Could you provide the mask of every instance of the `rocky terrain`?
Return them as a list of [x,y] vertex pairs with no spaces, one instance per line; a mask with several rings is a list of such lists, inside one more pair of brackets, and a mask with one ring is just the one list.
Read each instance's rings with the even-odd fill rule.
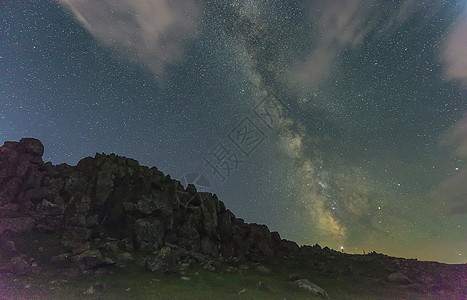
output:
[[[397,289],[403,287],[409,294],[432,299],[460,299],[467,296],[467,267],[463,265],[448,265],[389,257],[381,254],[349,255],[318,246],[299,246],[294,242],[282,239],[278,232],[271,232],[266,225],[248,224],[238,218],[214,194],[197,191],[194,185],[185,186],[154,168],[142,166],[135,160],[114,155],[97,154],[83,159],[75,166],[63,164],[54,166],[41,160],[45,148],[39,140],[24,137],[20,142],[6,142],[0,149],[0,296],[6,297],[16,288],[13,282],[22,276],[32,277],[53,274],[64,278],[108,272],[121,272],[131,265],[158,274],[176,274],[183,277],[186,269],[195,268],[211,272],[241,273],[254,267],[256,272],[272,275],[274,268],[283,270],[285,279],[313,296],[320,297],[332,296],[332,290],[323,289],[294,271],[304,267],[331,278],[342,276],[353,276],[376,279]],[[91,285],[92,291],[107,288]],[[270,288],[263,285],[262,289],[267,292]],[[290,268],[284,271],[284,265]]]

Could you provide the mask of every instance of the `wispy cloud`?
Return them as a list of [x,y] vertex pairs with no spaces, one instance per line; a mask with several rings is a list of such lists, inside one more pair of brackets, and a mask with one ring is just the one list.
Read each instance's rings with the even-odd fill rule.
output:
[[441,145],[447,147],[452,147],[456,154],[460,157],[467,158],[467,115],[466,115],[451,127],[441,138]]
[[360,0],[337,0],[335,1],[318,1],[318,3],[311,5],[309,17],[311,21],[316,24],[314,31],[310,33],[310,37],[316,39],[315,46],[312,51],[301,63],[296,65],[290,73],[292,81],[299,82],[307,87],[316,88],[322,85],[335,71],[341,55],[344,50],[358,48],[373,30],[379,36],[399,26],[408,20],[413,13],[419,9],[415,0],[407,0],[402,2],[387,19],[385,23],[379,23],[382,16],[382,12],[379,7],[379,1],[375,0],[366,1]]
[[341,52],[347,47],[356,47],[361,43],[370,28],[365,23],[370,13],[370,7],[364,4],[359,0],[341,0],[337,1],[324,1],[312,6],[310,10],[310,19],[317,24],[312,35],[317,37],[316,46],[310,55],[299,65],[294,69],[292,75],[294,79],[312,86],[316,87],[320,85],[333,73],[334,65],[337,61]]
[[443,181],[431,194],[437,201],[441,203],[443,211],[448,214],[456,215],[459,214],[467,214],[467,189],[465,189],[465,185],[467,181],[467,171],[459,171],[459,172]]
[[448,80],[459,80],[467,89],[467,16],[467,12],[460,15],[455,23],[452,27],[451,31],[444,46],[442,56],[446,64],[447,69],[446,70],[445,75]]
[[88,0],[55,0],[71,11],[79,23],[91,33],[96,39],[122,53],[130,59],[143,64],[157,76],[162,76],[165,68],[168,64],[183,57],[183,49],[186,42],[197,34],[196,25],[199,18],[199,9],[193,0],[180,1],[158,0],[102,0],[98,1]]
[[[408,20],[412,15],[418,11],[424,10],[424,3],[416,0],[407,0],[402,2],[396,10],[391,14],[387,20],[379,30],[377,34],[382,35],[386,34],[390,32],[394,29]],[[433,12],[436,11],[436,3],[432,3],[431,6]]]
[[[442,202],[446,207],[448,213],[455,214],[467,214],[467,190],[465,187],[467,180],[467,170],[463,170],[461,165],[460,168],[455,174],[442,181],[438,186],[431,194],[436,199]],[[455,155],[463,159],[467,159],[467,115],[466,115],[449,129],[441,138],[440,145],[449,151],[453,151]]]

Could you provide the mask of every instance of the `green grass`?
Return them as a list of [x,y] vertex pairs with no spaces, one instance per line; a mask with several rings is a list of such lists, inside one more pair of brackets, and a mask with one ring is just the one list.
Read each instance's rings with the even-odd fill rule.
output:
[[[227,271],[227,266],[238,267],[238,262],[225,263],[212,272],[193,266],[184,271],[184,275],[191,279],[187,281],[181,279],[182,274],[159,275],[146,270],[136,264],[129,264],[124,268],[113,266],[105,268],[105,274],[97,275],[93,272],[72,277],[60,275],[57,271],[60,265],[49,263],[48,258],[59,253],[58,238],[52,235],[38,236],[32,233],[24,236],[15,243],[18,250],[35,258],[44,269],[39,275],[19,276],[0,275],[0,299],[281,299],[320,299],[292,285],[287,280],[290,273],[297,273],[326,290],[331,299],[440,299],[423,296],[408,288],[387,281],[386,277],[392,270],[365,261],[368,256],[348,255],[324,256],[301,259],[274,259],[260,263],[274,271],[273,276],[256,271],[256,264],[252,262],[243,263],[251,267],[243,274]],[[105,283],[106,291],[97,290],[91,295],[82,294],[91,286],[99,283]],[[328,270],[320,270],[315,266],[314,261],[323,262]],[[0,265],[5,264],[10,258],[0,253]],[[268,287],[269,291],[257,286],[260,281]],[[141,254],[134,253],[135,261],[142,257]],[[442,299],[456,299],[447,296]],[[102,253],[112,258],[110,253]],[[42,251],[37,250],[42,246]],[[354,272],[349,271],[350,267]]]
[[[108,269],[106,274],[98,276],[93,274],[83,275],[74,278],[62,278],[56,276],[49,270],[36,277],[29,276],[16,278],[16,282],[11,282],[12,278],[8,280],[12,286],[5,299],[123,299],[290,299],[319,299],[289,284],[286,279],[290,271],[298,272],[304,277],[325,289],[328,293],[331,299],[425,299],[405,290],[396,288],[382,281],[356,276],[347,275],[332,277],[320,274],[306,268],[290,270],[284,267],[288,264],[284,263],[272,267],[276,275],[268,275],[260,273],[253,269],[247,270],[246,274],[230,273],[222,265],[215,273],[195,268],[191,268],[185,271],[185,276],[190,277],[188,281],[182,280],[180,275],[157,275],[136,266],[131,266],[124,268],[113,267]],[[106,283],[107,291],[97,291],[91,295],[83,295],[90,286],[100,282]],[[259,280],[263,282],[272,292],[266,291],[258,287]],[[29,284],[29,288],[23,287]]]

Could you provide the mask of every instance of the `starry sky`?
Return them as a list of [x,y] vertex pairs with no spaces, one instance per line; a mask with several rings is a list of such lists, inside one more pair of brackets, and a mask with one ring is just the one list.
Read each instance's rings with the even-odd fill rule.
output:
[[207,0],[170,1],[166,0],[43,0],[27,1],[1,0],[0,5],[0,142],[28,137],[39,138],[45,145],[44,161],[75,165],[81,158],[103,152],[135,158],[143,165],[154,166],[184,183],[195,182],[200,188],[217,194],[235,214],[249,222],[262,223],[299,244],[318,244],[350,253],[380,252],[396,256],[453,263],[467,263],[467,1],[463,0],[337,0],[333,1]]

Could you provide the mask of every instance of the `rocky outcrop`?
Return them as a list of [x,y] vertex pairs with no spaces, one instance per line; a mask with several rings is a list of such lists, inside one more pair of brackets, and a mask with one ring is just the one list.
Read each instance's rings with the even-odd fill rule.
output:
[[[44,147],[38,139],[25,138],[18,142],[6,142],[0,149],[0,232],[3,237],[29,231],[34,231],[58,234],[61,238],[61,244],[69,250],[81,244],[115,241],[114,246],[120,251],[138,251],[150,254],[146,263],[149,269],[173,270],[173,263],[182,258],[174,249],[191,254],[195,253],[207,257],[237,257],[243,259],[251,259],[268,256],[291,255],[300,249],[295,243],[281,239],[277,232],[271,233],[265,225],[249,224],[238,218],[213,194],[197,191],[193,184],[185,188],[177,181],[164,174],[155,167],[140,166],[136,160],[114,155],[97,154],[83,159],[75,166],[63,164],[55,166],[42,161]],[[76,255],[73,261],[79,261],[82,268],[89,268],[107,263],[96,249],[88,249],[86,259]]]
[[[135,160],[113,155],[100,154],[82,159],[76,166],[54,165],[42,161],[44,148],[39,140],[23,139],[19,142],[6,142],[0,149],[0,295],[5,296],[15,287],[14,296],[19,290],[31,288],[31,284],[16,285],[18,278],[30,278],[43,273],[47,276],[74,278],[90,274],[98,277],[105,273],[116,273],[131,264],[136,268],[142,267],[161,274],[178,272],[182,280],[190,280],[186,273],[192,264],[209,271],[244,274],[251,272],[272,280],[275,276],[287,278],[290,284],[305,290],[313,297],[327,297],[326,291],[298,274],[284,274],[282,270],[300,270],[331,278],[358,277],[376,283],[387,291],[387,286],[405,290],[411,295],[436,295],[428,298],[445,299],[464,299],[467,278],[467,265],[450,265],[391,257],[373,252],[363,255],[352,255],[316,245],[299,247],[296,243],[282,239],[277,232],[271,232],[265,225],[249,224],[238,218],[215,195],[198,191],[194,185],[183,186],[155,168],[142,167]],[[106,284],[98,283],[86,288],[84,295],[107,290]],[[264,280],[256,284],[259,291],[274,293]],[[57,287],[58,280],[53,280],[51,289]],[[248,293],[245,287],[237,294]],[[330,286],[324,286],[331,293]]]

